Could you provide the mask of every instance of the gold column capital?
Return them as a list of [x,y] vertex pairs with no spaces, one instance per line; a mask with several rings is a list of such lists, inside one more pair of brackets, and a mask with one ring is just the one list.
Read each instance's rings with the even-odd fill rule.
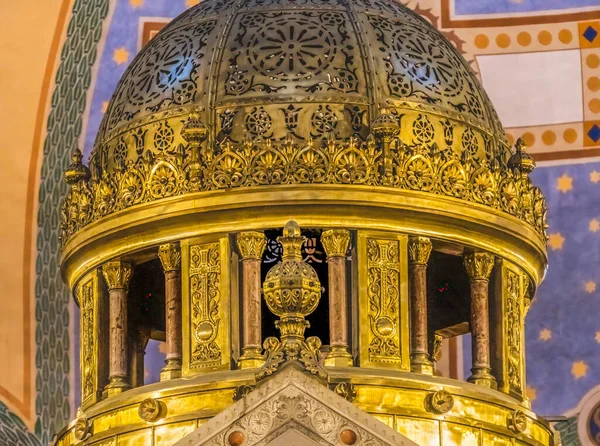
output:
[[432,244],[429,238],[425,237],[409,237],[408,244],[409,263],[414,264],[426,265],[430,257],[432,250]]
[[105,263],[102,267],[102,272],[109,290],[118,289],[127,289],[130,281],[133,269],[132,263],[118,260],[116,261],[112,261]]
[[237,245],[243,260],[250,259],[261,260],[266,244],[266,238],[263,232],[249,231],[247,232],[241,232],[237,234],[236,239]]
[[469,251],[464,256],[464,263],[469,280],[489,280],[495,261],[494,256],[484,252]]
[[324,231],[321,235],[321,241],[328,257],[345,257],[347,252],[350,240],[350,231],[343,229],[331,229]]
[[164,272],[175,271],[181,269],[181,252],[178,243],[170,243],[161,245],[158,250],[158,255],[162,264]]

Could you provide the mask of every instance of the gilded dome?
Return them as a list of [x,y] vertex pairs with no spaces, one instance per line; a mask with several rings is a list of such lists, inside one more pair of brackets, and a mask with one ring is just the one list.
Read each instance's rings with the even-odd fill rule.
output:
[[469,202],[516,217],[543,236],[545,225],[545,204],[542,194],[527,178],[534,166],[522,143],[513,151],[508,145],[493,107],[471,68],[453,45],[427,21],[405,6],[386,0],[204,0],[172,21],[140,51],[124,74],[108,106],[89,163],[91,178],[81,187],[76,184],[63,206],[62,240],[105,216],[149,202],[198,192],[279,185],[353,185],[391,187],[404,191],[433,194]]
[[289,134],[298,139],[321,138],[330,132],[340,139],[355,136],[363,139],[368,136],[370,124],[382,106],[391,108],[403,127],[411,119],[404,114],[416,110],[447,118],[473,131],[471,139],[489,137],[492,147],[504,143],[502,131],[489,100],[466,62],[449,41],[429,23],[407,7],[385,0],[205,0],[176,18],[141,51],[122,78],[111,101],[97,138],[96,150],[107,151],[111,160],[121,156],[112,148],[124,130],[150,122],[163,122],[166,116],[187,114],[191,106],[204,109],[203,120],[209,130],[209,140],[215,142],[242,142],[246,136],[281,140]]

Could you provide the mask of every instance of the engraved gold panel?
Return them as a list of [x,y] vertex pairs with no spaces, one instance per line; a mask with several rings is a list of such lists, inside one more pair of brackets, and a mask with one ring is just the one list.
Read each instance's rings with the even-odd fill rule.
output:
[[80,303],[80,312],[81,316],[80,331],[81,346],[80,355],[81,381],[81,406],[85,408],[95,403],[101,399],[102,391],[107,381],[108,372],[106,360],[108,356],[107,345],[107,330],[108,302],[101,271],[97,268],[82,278],[76,288],[76,295]]
[[498,382],[498,389],[520,400],[524,399],[525,381],[524,328],[524,305],[525,285],[522,271],[515,265],[505,260],[498,259],[495,271],[495,308],[493,312],[496,319],[491,326],[495,327],[492,349],[495,366],[493,370]]
[[231,298],[230,279],[230,244],[227,236],[203,239],[185,240],[181,242],[182,252],[183,345],[183,374],[188,375],[203,370],[230,368],[231,344],[230,302]]
[[419,418],[408,418],[397,416],[395,418],[395,429],[419,445],[436,446],[440,446],[440,422],[436,420],[431,420]]
[[197,425],[196,420],[189,421],[178,423],[174,423],[158,426],[154,428],[154,441],[153,446],[171,446],[181,439],[195,430]]
[[482,430],[481,435],[481,439],[482,445],[491,446],[514,446],[514,439],[508,436],[503,435],[496,433]]
[[456,445],[467,446],[480,446],[480,429],[470,426],[445,422],[441,422],[441,432],[442,446]]
[[359,330],[359,359],[361,367],[390,367],[402,370],[410,370],[410,364],[408,353],[408,303],[407,236],[363,231],[358,231],[358,238]]

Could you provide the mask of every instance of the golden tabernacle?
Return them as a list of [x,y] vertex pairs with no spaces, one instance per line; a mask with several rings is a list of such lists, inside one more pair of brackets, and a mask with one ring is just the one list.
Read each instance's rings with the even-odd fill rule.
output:
[[[111,98],[87,166],[77,150],[64,178],[71,188],[61,207],[62,274],[81,310],[81,407],[76,418],[55,435],[54,445],[150,446],[357,445],[555,445],[558,441],[549,423],[531,411],[526,394],[524,319],[547,266],[545,199],[528,177],[535,167],[521,139],[510,148],[490,100],[458,50],[426,20],[403,5],[384,0],[203,0],[167,25],[133,60]],[[441,348],[460,336],[471,336],[465,380],[441,374]],[[151,338],[163,343],[167,358],[158,383],[144,385],[144,349]]]

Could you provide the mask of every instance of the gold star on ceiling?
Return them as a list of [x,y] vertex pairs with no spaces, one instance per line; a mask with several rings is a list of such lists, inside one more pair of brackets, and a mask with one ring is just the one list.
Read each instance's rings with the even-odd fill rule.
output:
[[590,181],[594,183],[596,183],[600,182],[600,172],[594,170],[594,171],[590,173]]
[[129,52],[124,48],[126,47],[122,47],[114,50],[113,56],[113,60],[118,64],[123,64],[127,62],[129,57]]
[[590,294],[595,292],[597,288],[597,286],[596,282],[592,281],[587,281],[585,284],[585,291]]
[[197,5],[199,2],[199,0],[186,0],[186,5],[188,8]]
[[565,240],[563,236],[559,233],[553,233],[548,236],[548,244],[553,251],[560,250],[564,247],[563,246]]
[[577,380],[581,378],[586,376],[588,370],[588,366],[583,360],[581,361],[573,362],[571,372],[574,378]]
[[143,1],[145,0],[129,0],[130,5],[134,8],[134,9],[139,7],[143,5]]
[[589,223],[589,231],[596,233],[599,229],[600,231],[600,221],[596,219],[592,219]]
[[106,113],[108,106],[109,102],[107,101],[103,101],[102,104],[102,113]]
[[600,343],[600,331],[597,331],[595,335],[595,339],[597,343]]
[[537,389],[528,385],[526,388],[526,394],[530,401],[533,402],[537,399]]
[[547,341],[551,339],[552,337],[552,331],[549,329],[542,329],[539,334],[539,339],[543,341]]
[[556,180],[556,188],[563,193],[565,193],[573,189],[573,178],[565,174],[564,174]]

